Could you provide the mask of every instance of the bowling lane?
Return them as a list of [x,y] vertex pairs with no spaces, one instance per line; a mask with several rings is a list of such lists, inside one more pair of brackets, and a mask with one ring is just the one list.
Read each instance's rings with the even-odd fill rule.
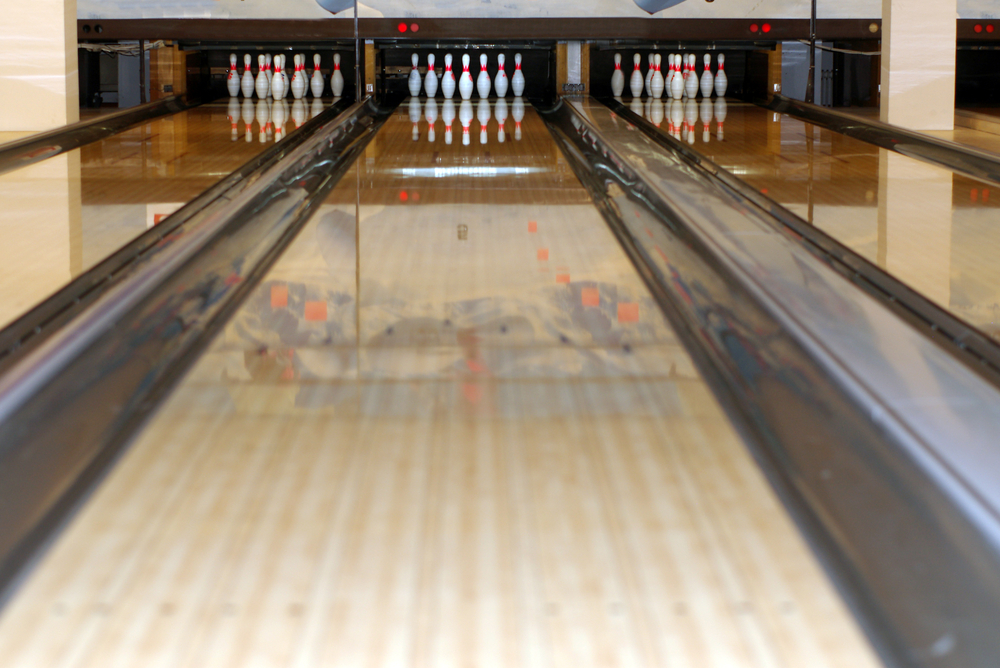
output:
[[992,186],[952,172],[753,105],[728,102],[721,130],[718,121],[718,105],[689,107],[683,117],[693,116],[696,123],[692,147],[948,310],[995,338],[1000,338],[1000,246],[1000,193]]
[[863,667],[879,665],[866,642],[535,112],[517,103],[415,105],[398,110],[34,571],[0,616],[0,652],[7,666],[205,665],[210,666],[714,666]]
[[[269,106],[259,102],[236,100],[205,105],[146,123],[110,137],[13,172],[0,175],[0,281],[0,328],[206,189],[262,151],[275,139],[258,131],[269,122]],[[290,104],[284,130],[288,132],[322,109],[308,101],[303,107]]]

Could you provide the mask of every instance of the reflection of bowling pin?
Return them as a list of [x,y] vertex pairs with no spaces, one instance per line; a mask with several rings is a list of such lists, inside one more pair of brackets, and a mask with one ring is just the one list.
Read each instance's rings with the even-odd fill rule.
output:
[[[698,106],[694,97],[690,97],[685,103],[685,123],[687,130],[686,138],[689,144],[694,144],[695,140],[695,128],[698,117]],[[692,80],[697,80],[692,70]],[[692,63],[692,68],[695,66]]]
[[637,96],[632,98],[629,106],[630,110],[637,115],[642,116],[643,114],[643,105],[641,99]]
[[238,138],[238,122],[240,118],[240,104],[237,97],[231,97],[228,104],[227,111],[227,117],[231,125],[231,141],[236,141]]
[[469,72],[470,58],[468,54],[463,54],[462,59],[463,67],[463,71],[460,77],[458,87],[462,100],[467,100],[471,99],[474,86],[470,71]]
[[488,59],[486,54],[481,54],[480,59],[481,70],[477,78],[476,87],[480,98],[485,99],[489,97],[492,83],[487,70],[487,65]]
[[[474,116],[471,102],[467,100],[463,100],[460,106],[459,114],[459,118],[463,128],[463,133],[462,144],[468,146],[470,143],[470,128],[471,122]],[[471,82],[471,75],[470,77],[470,84]]]
[[705,54],[703,59],[704,63],[704,67],[700,82],[700,87],[701,93],[704,98],[711,98],[714,87],[714,78],[711,69],[711,57],[709,54]]
[[455,118],[455,109],[453,101],[449,98],[446,98],[442,108],[442,119],[445,125],[445,143],[449,146],[452,142],[452,125]]
[[452,54],[445,54],[445,70],[442,77],[441,84],[442,92],[445,98],[449,100],[453,97],[456,87],[456,82],[452,68]]
[[713,117],[713,112],[711,98],[711,89],[708,95],[703,98],[700,104],[700,119],[703,125],[703,133],[702,137],[704,143],[708,143],[710,139],[710,131],[709,126]]
[[[291,116],[297,130],[306,120],[306,105],[302,98],[294,101],[291,110]],[[303,78],[305,78],[304,69],[303,70]]]
[[334,54],[334,70],[331,76],[331,90],[334,97],[339,97],[342,95],[344,87],[344,78],[340,68],[341,58],[340,54]]
[[241,80],[238,72],[237,63],[237,54],[231,52],[230,57],[230,67],[227,78],[227,89],[231,97],[235,97],[239,95],[241,91]]
[[714,84],[715,86],[716,95],[720,97],[724,97],[728,86],[728,80],[724,70],[724,66],[725,58],[724,54],[719,54],[718,59],[718,66]]
[[678,97],[670,102],[670,114],[671,124],[673,127],[673,135],[675,139],[681,139],[681,132],[683,125],[684,112],[683,111],[683,101]]
[[321,97],[325,89],[325,80],[321,70],[321,54],[314,54],[313,58],[314,64],[314,71],[310,80],[310,89],[314,98],[318,98]]
[[279,100],[283,97],[285,90],[284,91],[285,82],[283,72],[283,62],[284,56],[279,54],[274,57],[274,73],[272,79],[272,87],[271,85],[272,96],[275,100]]
[[243,121],[245,125],[245,140],[248,144],[252,142],[252,125],[255,115],[255,109],[253,104],[250,100],[245,98],[242,104],[241,115]]
[[721,96],[716,99],[714,106],[714,110],[717,123],[717,141],[724,141],[724,123],[727,113],[727,103],[723,96]]
[[496,102],[495,113],[498,125],[498,131],[497,138],[499,143],[505,143],[505,123],[508,113],[507,101],[502,97]]
[[423,79],[420,74],[418,67],[419,58],[417,53],[413,53],[411,57],[412,68],[408,80],[408,86],[411,97],[418,97],[422,87]]
[[251,58],[250,54],[245,54],[244,59],[244,71],[241,80],[241,90],[245,98],[249,98],[253,96],[254,92],[254,79],[251,70]]
[[284,126],[286,121],[288,109],[287,104],[284,100],[280,100],[272,104],[272,122],[274,129],[274,140],[276,143],[282,140],[284,136]]
[[505,55],[501,53],[498,56],[498,71],[494,83],[495,92],[497,97],[501,99],[505,97],[509,86],[509,82],[505,70]]
[[438,86],[438,78],[435,71],[435,54],[429,54],[427,60],[427,72],[424,81],[424,87],[427,97],[430,99],[435,98]]
[[324,107],[321,99],[317,97],[313,101],[310,110],[310,118],[314,118],[322,112]]
[[620,98],[624,89],[625,81],[623,73],[621,69],[621,53],[616,53],[614,57],[615,69],[611,81],[611,86],[614,98]]
[[512,109],[512,116],[515,122],[515,130],[514,137],[516,141],[520,140],[522,135],[521,128],[521,122],[523,119],[525,113],[525,109],[523,100],[520,96],[514,98]]
[[653,98],[660,99],[662,96],[664,88],[664,80],[661,71],[661,64],[662,58],[661,54],[655,54],[653,69],[653,74],[650,80],[650,90]]
[[515,53],[515,70],[511,80],[511,88],[515,97],[519,97],[523,94],[525,87],[525,79],[521,69],[522,58],[520,53]]
[[477,113],[477,117],[480,124],[480,144],[486,144],[488,140],[488,123],[491,117],[491,110],[489,102],[487,99],[481,99],[478,105]]
[[637,53],[633,56],[634,68],[630,80],[630,89],[633,98],[640,98],[643,87],[643,77],[641,71],[641,55]]
[[269,85],[266,70],[266,57],[263,55],[258,55],[258,64],[259,68],[255,83],[255,89],[258,99],[265,99],[268,95]]
[[652,90],[651,85],[655,70],[655,54],[651,52],[648,56],[648,69],[644,81],[644,90],[647,97],[652,97]]
[[422,114],[422,110],[420,101],[418,97],[414,96],[410,98],[408,108],[409,114],[409,118],[412,124],[412,141],[418,141],[419,137],[419,124]]
[[650,121],[658,128],[659,128],[664,118],[665,111],[664,110],[664,102],[658,98],[652,101],[651,106]]
[[433,143],[436,137],[436,133],[435,126],[438,115],[437,103],[433,97],[429,97],[425,105],[425,109],[424,113],[429,127],[428,136],[428,142]]
[[259,142],[264,144],[267,140],[267,131],[271,116],[271,104],[269,100],[265,99],[260,99],[256,104],[256,118],[259,128]]

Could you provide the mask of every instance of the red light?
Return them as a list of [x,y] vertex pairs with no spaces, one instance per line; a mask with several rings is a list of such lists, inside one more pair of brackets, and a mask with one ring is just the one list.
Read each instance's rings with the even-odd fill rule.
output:
[[408,201],[409,197],[407,192],[405,191],[400,191],[399,196],[400,202],[404,202]]
[[405,33],[407,30],[407,25],[404,23],[400,23],[398,26],[398,31],[401,33]]
[[994,26],[992,24],[988,24],[986,27],[986,31],[991,34],[994,30]]
[[764,23],[762,27],[763,32],[765,33],[769,33],[771,29],[771,25],[768,23]]
[[757,24],[755,23],[750,25],[750,31],[753,32],[757,32],[758,30],[759,29]]
[[419,25],[415,23],[410,25],[410,31],[415,33],[419,31]]
[[977,23],[974,27],[974,32],[979,33],[981,33],[983,28],[982,25],[978,24]]

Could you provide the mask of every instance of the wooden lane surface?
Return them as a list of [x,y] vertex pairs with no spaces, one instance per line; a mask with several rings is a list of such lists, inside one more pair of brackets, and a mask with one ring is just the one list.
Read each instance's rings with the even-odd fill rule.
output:
[[[868,646],[593,207],[547,205],[521,177],[502,171],[492,195],[479,176],[458,172],[420,184],[419,192],[446,191],[416,202],[379,199],[398,175],[393,166],[410,141],[410,121],[403,111],[385,124],[378,152],[363,156],[31,575],[0,617],[0,654],[8,666],[801,666],[862,668],[877,665]],[[520,146],[526,153],[551,150],[551,139],[529,109]],[[439,151],[445,167],[482,157],[483,147],[458,145]],[[561,181],[556,164],[539,178]]]
[[936,302],[995,338],[1000,337],[1000,269],[994,259],[1000,255],[1000,194],[992,186],[907,157],[752,105],[730,103],[724,125],[724,140],[717,140],[717,120],[711,123],[709,141],[704,143],[699,119],[693,148]]
[[[125,244],[265,149],[274,137],[261,144],[255,102],[244,111],[242,104],[217,103],[203,106],[146,123],[84,147],[0,176],[0,264],[0,326],[4,325]],[[231,114],[238,120],[236,142],[232,139]],[[251,143],[246,142],[244,115],[251,125]],[[289,118],[285,130],[295,129],[295,121]]]

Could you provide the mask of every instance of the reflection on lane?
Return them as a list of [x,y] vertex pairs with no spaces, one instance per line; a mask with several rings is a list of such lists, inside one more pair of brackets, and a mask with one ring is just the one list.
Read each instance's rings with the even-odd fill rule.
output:
[[9,666],[53,665],[70,655],[78,666],[181,664],[196,656],[214,665],[407,666],[790,666],[870,668],[873,656],[539,118],[528,106],[519,119],[464,113],[470,141],[445,142],[447,119],[412,115],[405,104],[383,127],[326,203],[241,309],[0,618],[0,655]]
[[1000,338],[1000,236],[1000,199],[990,185],[933,166],[753,105],[730,104],[725,141],[699,144],[695,147],[706,156],[942,306],[993,337]]
[[[247,109],[231,99],[228,103],[209,104],[155,120],[59,156],[0,176],[0,264],[0,328],[131,240],[258,154],[265,146],[236,141],[236,121]],[[287,133],[305,121],[306,110],[293,107],[276,113],[284,124],[270,118],[271,106],[263,106],[268,115],[266,123],[272,135]],[[307,113],[315,116],[331,101],[314,102]]]

